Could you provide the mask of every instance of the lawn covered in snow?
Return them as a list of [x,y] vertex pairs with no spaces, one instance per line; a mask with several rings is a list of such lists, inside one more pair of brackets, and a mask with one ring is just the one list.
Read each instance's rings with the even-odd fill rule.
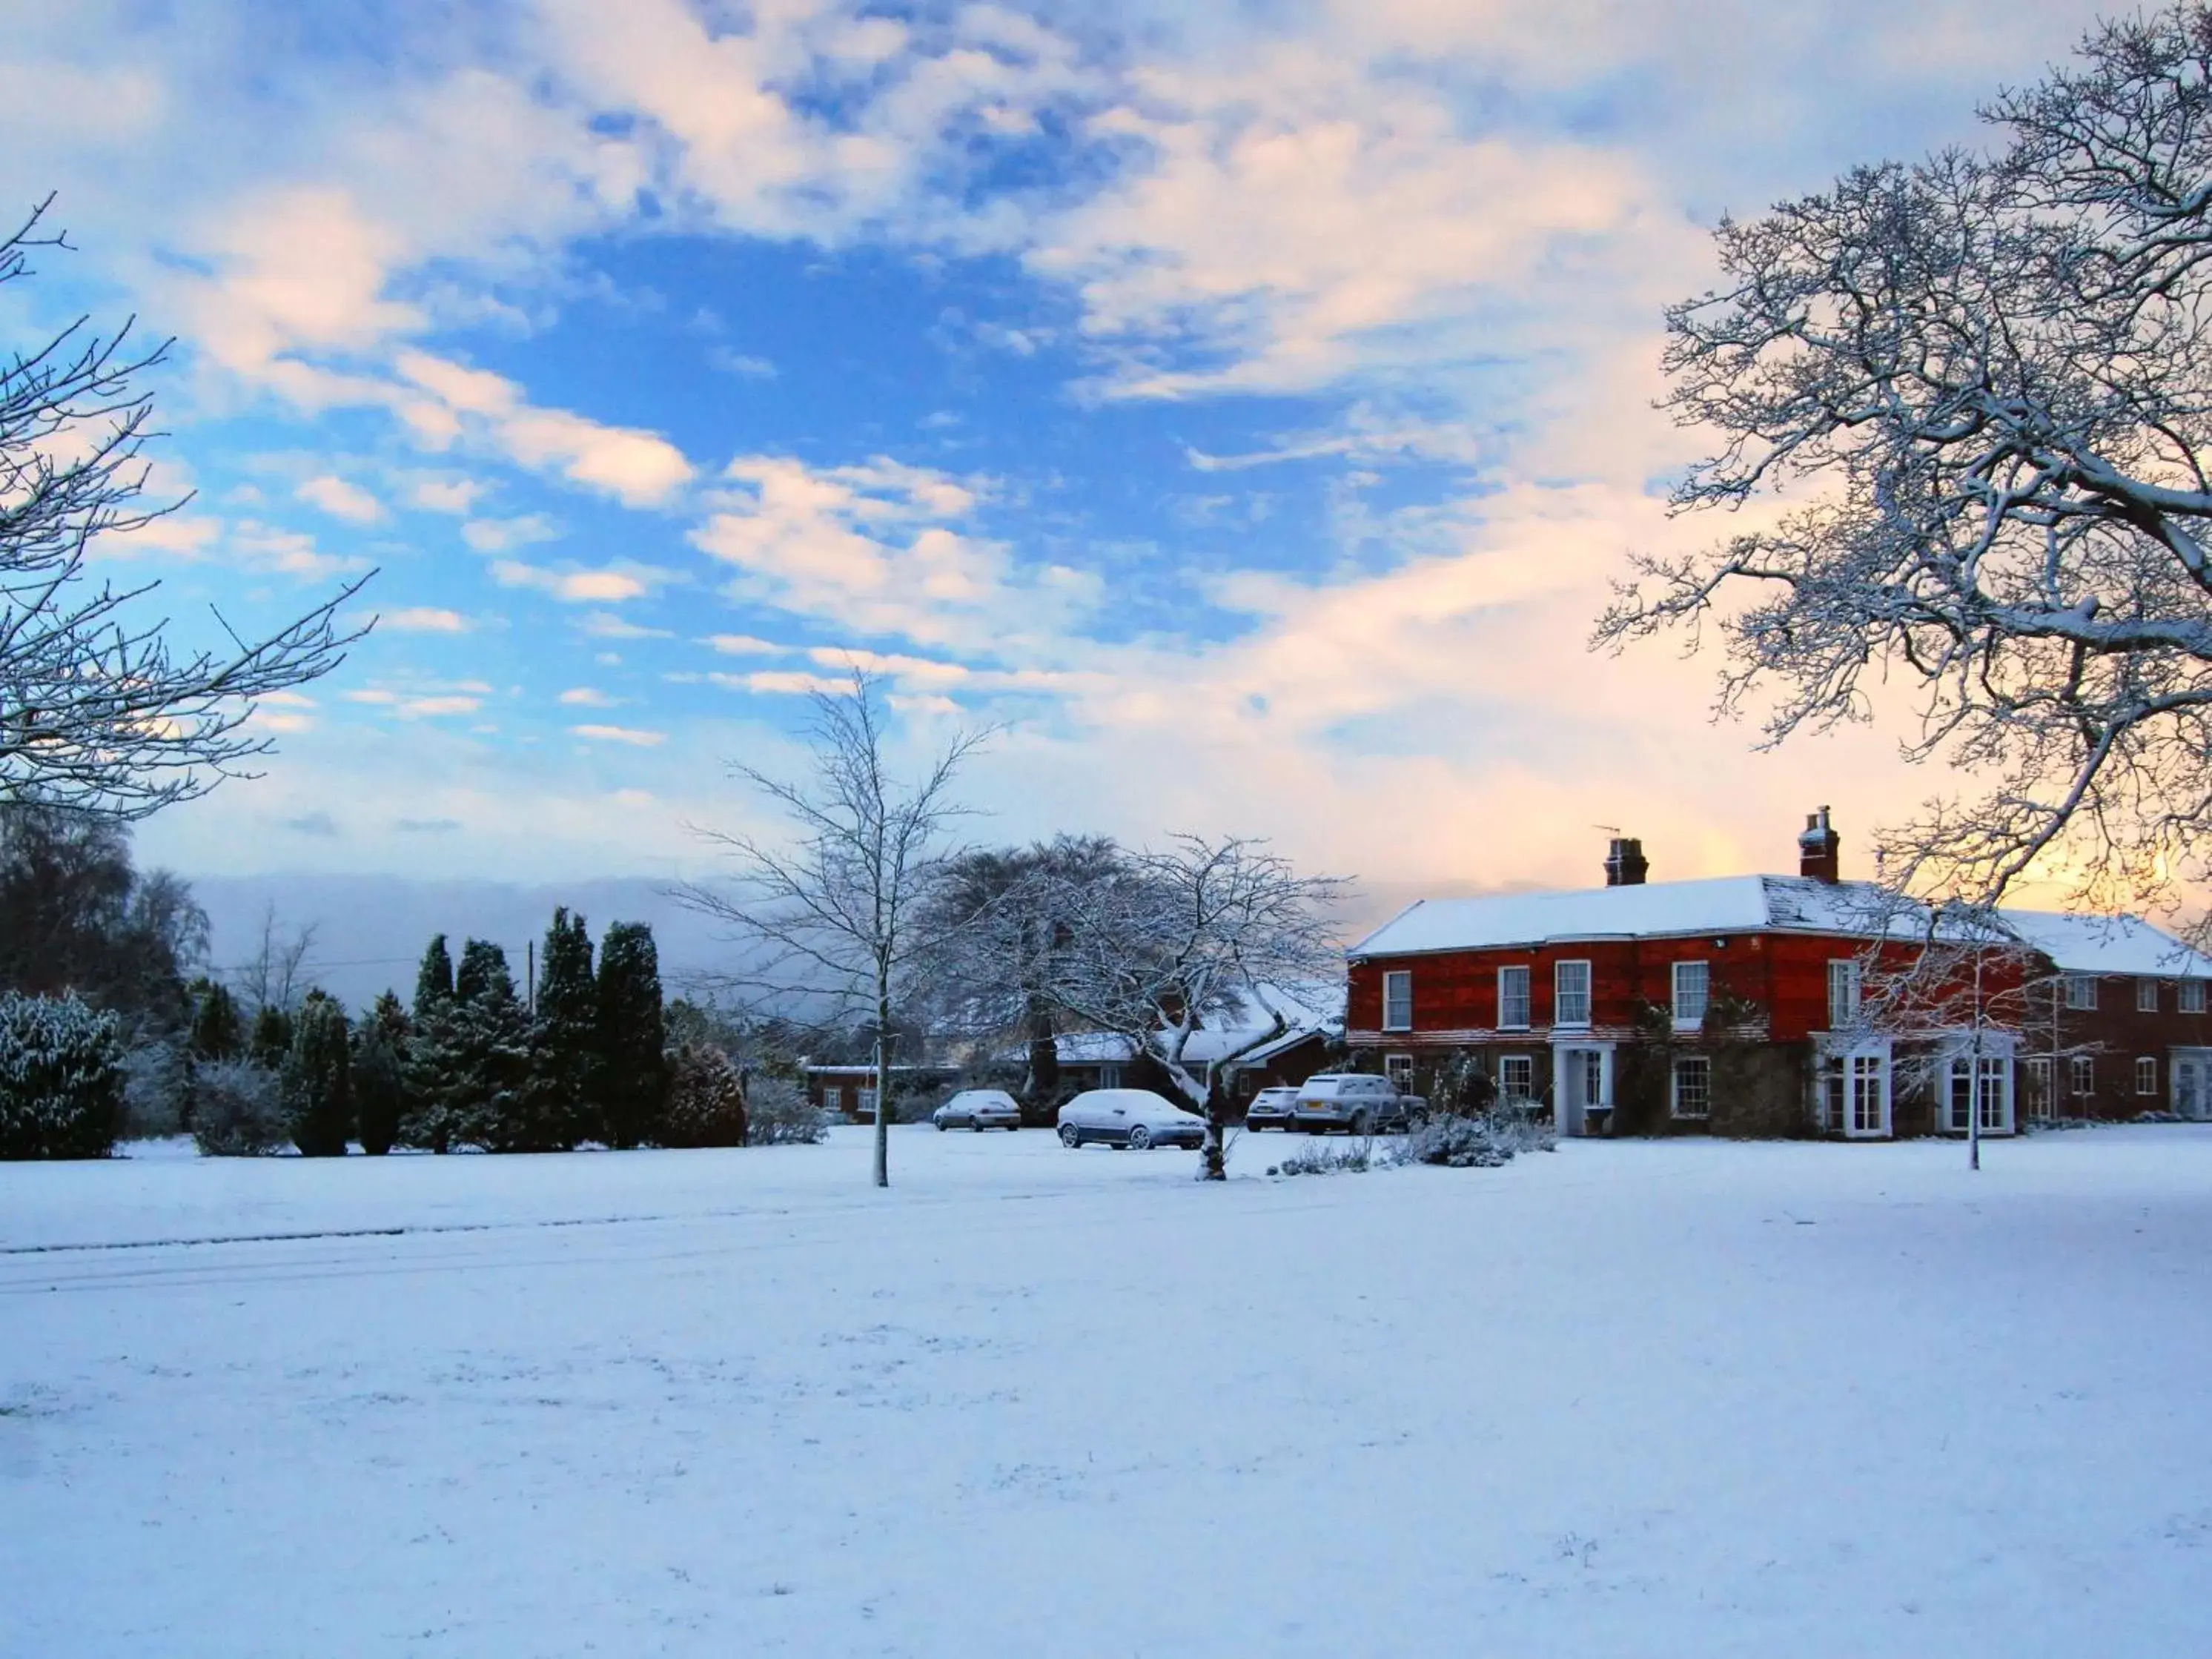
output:
[[1048,1135],[896,1133],[889,1194],[869,1189],[863,1131],[814,1148],[508,1158],[209,1161],[170,1153],[96,1165],[0,1166],[0,1655],[14,1656],[1138,1655],[2165,1656],[2206,1652],[2212,1601],[2212,1129],[2172,1125],[1991,1142],[1976,1176],[1958,1146],[1581,1142],[1497,1170],[1264,1178],[1293,1139],[1247,1137],[1225,1188],[1193,1183],[1193,1154],[1066,1152]]

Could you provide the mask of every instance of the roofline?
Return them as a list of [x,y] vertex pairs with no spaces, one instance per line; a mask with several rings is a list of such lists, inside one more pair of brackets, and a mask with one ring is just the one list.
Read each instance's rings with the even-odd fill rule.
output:
[[1530,940],[1511,940],[1366,952],[1347,950],[1346,962],[1376,960],[1387,957],[1434,956],[1480,951],[1537,950],[1560,944],[1582,944],[1772,935],[1869,939],[1881,936],[1837,928],[1765,922],[1747,926],[1644,932],[1553,934]]

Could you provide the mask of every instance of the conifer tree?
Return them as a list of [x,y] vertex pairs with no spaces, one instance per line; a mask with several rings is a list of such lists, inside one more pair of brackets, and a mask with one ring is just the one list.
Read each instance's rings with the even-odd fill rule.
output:
[[618,923],[610,927],[602,939],[598,987],[597,1031],[601,1133],[608,1146],[626,1148],[658,1139],[666,1088],[664,1020],[656,947],[649,927],[636,923]]
[[222,1063],[238,1059],[246,1048],[245,1033],[235,1000],[226,986],[202,976],[187,988],[194,1000],[187,1048],[193,1060]]
[[408,1030],[407,1018],[395,994],[387,989],[356,1030],[351,1081],[358,1133],[364,1152],[375,1157],[387,1153],[398,1137],[408,1108],[401,1065]]
[[450,1001],[454,994],[454,975],[445,934],[437,933],[427,947],[419,967],[413,1006],[416,1015],[419,1018],[435,1005]]
[[471,939],[465,942],[455,974],[450,1029],[444,1049],[443,1093],[455,1139],[498,1152],[547,1150],[561,1143],[534,1106],[530,1026],[502,949],[495,944]]
[[544,939],[536,1003],[534,1086],[530,1104],[535,1128],[549,1140],[570,1147],[596,1131],[597,1050],[597,989],[592,969],[592,948],[583,916],[572,916],[565,908],[557,908]]
[[273,1073],[281,1070],[291,1049],[294,1035],[294,1022],[291,1016],[280,1006],[271,1003],[264,1005],[257,1014],[249,1045],[249,1056],[253,1062]]
[[295,1022],[292,1043],[283,1069],[283,1095],[289,1132],[301,1155],[308,1157],[343,1156],[353,1130],[348,1023],[342,1005],[319,989],[309,992]]

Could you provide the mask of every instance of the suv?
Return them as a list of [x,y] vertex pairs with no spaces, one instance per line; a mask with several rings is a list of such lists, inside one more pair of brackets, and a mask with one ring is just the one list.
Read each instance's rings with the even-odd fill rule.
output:
[[1374,1073],[1320,1073],[1308,1079],[1298,1091],[1291,1119],[1295,1127],[1315,1133],[1340,1127],[1358,1134],[1412,1127],[1425,1113],[1425,1097],[1401,1093],[1389,1078]]

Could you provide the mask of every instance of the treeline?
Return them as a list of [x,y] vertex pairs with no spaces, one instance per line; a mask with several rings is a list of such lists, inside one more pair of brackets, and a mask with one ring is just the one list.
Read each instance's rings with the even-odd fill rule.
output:
[[560,908],[547,931],[534,998],[524,999],[500,945],[467,939],[455,960],[442,933],[424,951],[410,1002],[388,990],[355,1019],[326,992],[310,990],[295,1012],[266,1006],[246,1027],[225,987],[201,984],[190,1045],[194,1079],[188,1125],[203,1152],[231,1156],[276,1151],[288,1143],[307,1157],[343,1155],[354,1141],[370,1156],[404,1146],[428,1151],[556,1152],[592,1142],[611,1147],[743,1146],[748,1139],[744,1079],[727,1051],[708,1041],[670,1041],[654,939],[642,923],[610,926],[595,952],[584,918]]
[[[442,934],[427,946],[410,1000],[389,991],[355,1014],[324,989],[307,988],[308,931],[287,944],[270,922],[257,958],[225,981],[204,972],[208,926],[182,880],[133,868],[127,831],[112,823],[55,808],[0,805],[0,1158],[102,1157],[124,1136],[190,1133],[205,1153],[246,1156],[294,1148],[308,1156],[422,1150],[556,1151],[584,1145],[706,1146],[818,1139],[822,1128],[796,1082],[793,1057],[708,1008],[663,998],[656,945],[648,927],[617,923],[594,945],[583,917],[557,909],[545,936],[537,983],[524,994],[500,945],[468,939],[455,958]],[[759,1054],[763,1073],[748,1079],[738,1056]]]

